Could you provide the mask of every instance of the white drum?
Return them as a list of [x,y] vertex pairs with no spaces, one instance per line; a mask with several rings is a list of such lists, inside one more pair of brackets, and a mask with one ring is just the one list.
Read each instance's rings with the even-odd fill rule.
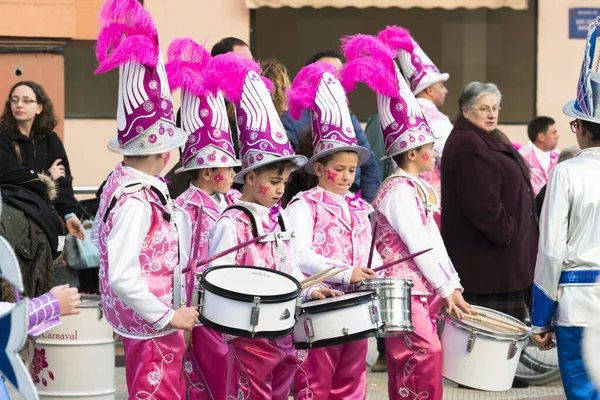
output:
[[223,333],[244,337],[273,338],[290,335],[294,329],[297,300],[301,290],[299,282],[291,276],[278,271],[257,267],[237,266],[220,266],[209,269],[202,274],[200,295],[201,299],[200,321],[210,328]]
[[383,326],[379,308],[379,299],[374,291],[360,291],[320,300],[315,300],[302,304],[301,309],[294,331],[294,344],[297,349],[305,349],[330,346],[347,343],[353,341],[363,339],[377,334]]
[[103,317],[99,296],[82,296],[79,315],[61,317],[62,323],[38,336],[30,349],[30,371],[34,380],[40,399],[58,399],[68,398],[72,400],[83,399],[106,400],[115,398],[115,347],[112,328]]
[[[527,333],[517,333],[511,330],[493,326],[466,319],[461,320],[449,315],[444,315],[442,321],[438,327],[441,338],[443,361],[443,376],[447,379],[466,386],[487,391],[505,391],[510,389],[516,372],[522,350],[527,344],[529,339]],[[476,310],[501,319],[510,323],[519,325],[527,331],[526,325],[509,315],[483,307],[473,306]]]

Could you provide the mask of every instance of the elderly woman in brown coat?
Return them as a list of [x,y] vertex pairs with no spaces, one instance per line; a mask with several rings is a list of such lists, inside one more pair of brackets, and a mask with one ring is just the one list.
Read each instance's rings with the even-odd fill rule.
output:
[[450,257],[461,278],[464,289],[464,298],[469,303],[494,309],[524,320],[529,316],[528,307],[536,258],[538,236],[537,225],[534,214],[533,199],[528,167],[505,135],[497,129],[498,117],[500,110],[501,94],[495,84],[474,82],[465,87],[459,99],[459,116],[445,146],[442,159],[442,235]]

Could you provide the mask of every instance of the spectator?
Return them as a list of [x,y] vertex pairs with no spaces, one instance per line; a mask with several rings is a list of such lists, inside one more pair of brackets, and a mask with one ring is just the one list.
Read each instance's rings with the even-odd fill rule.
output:
[[368,119],[365,131],[368,141],[377,163],[380,174],[380,179],[383,181],[393,173],[394,169],[392,158],[381,159],[386,156],[385,147],[382,134],[379,113],[378,111]]
[[461,277],[465,300],[471,304],[487,307],[513,316],[523,321],[527,319],[536,254],[538,234],[533,207],[533,199],[528,166],[504,134],[497,129],[501,98],[501,94],[496,85],[489,83],[472,82],[463,89],[459,99],[459,115],[453,130],[445,144],[442,167],[442,206],[444,210],[442,221],[442,235],[450,257]]
[[58,121],[54,114],[52,102],[40,85],[30,81],[23,81],[15,84],[10,90],[0,122],[0,134],[5,135],[12,142],[13,146],[3,146],[0,161],[0,169],[6,171],[16,164],[50,176],[58,184],[58,191],[57,196],[53,203],[60,215],[65,221],[69,233],[80,238],[85,237],[82,225],[77,215],[80,211],[77,201],[74,196],[70,166],[64,147],[59,137],[53,130],[56,126]]
[[273,103],[279,115],[281,115],[288,110],[288,103],[286,91],[291,85],[287,70],[287,68],[279,61],[275,59],[271,59],[260,63],[263,75],[273,83],[273,89],[271,95]]
[[[234,52],[253,60],[251,51],[247,43],[238,38],[232,37],[227,37],[222,39],[211,48],[211,56],[214,57],[221,54],[225,54],[230,52]],[[180,159],[170,171],[165,176],[168,182],[168,188],[171,198],[175,199],[189,187],[190,180],[187,174],[177,174],[174,172],[182,166]],[[230,103],[226,101],[227,109],[234,147],[235,154],[239,154],[238,143],[237,126],[235,120],[233,108]],[[180,111],[177,112],[177,126],[181,128],[180,117]]]
[[534,196],[537,196],[543,186],[547,183],[550,170],[557,164],[559,153],[555,150],[557,146],[559,138],[558,132],[554,119],[547,117],[541,116],[533,119],[528,126],[528,131],[529,143],[519,149],[519,152],[527,162],[530,168],[531,182]]
[[[371,151],[371,159],[366,163],[357,169],[354,184],[351,191],[357,191],[359,188],[362,192],[362,197],[371,202],[381,182],[381,178],[375,157]],[[303,110],[300,120],[293,119],[287,111],[282,114],[281,118],[289,139],[295,149],[298,147],[301,136],[306,135],[311,136],[311,115],[310,110]],[[314,54],[305,65],[309,65],[318,61],[329,63],[341,69],[342,65],[341,57],[340,53],[334,50],[326,50]],[[355,115],[350,111],[351,118],[359,146],[371,149],[367,137]],[[296,193],[288,193],[292,196]]]
[[[578,146],[572,146],[562,150],[558,158],[557,164],[572,158],[576,156],[580,149]],[[539,220],[546,193],[546,185],[544,185],[536,196],[535,201],[536,216],[538,220]]]

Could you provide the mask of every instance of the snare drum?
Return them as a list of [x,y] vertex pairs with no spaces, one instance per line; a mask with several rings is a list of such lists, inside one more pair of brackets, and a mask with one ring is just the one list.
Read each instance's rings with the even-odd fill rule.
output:
[[305,349],[337,345],[374,336],[383,326],[380,315],[378,299],[374,291],[361,291],[309,302],[302,304],[301,309],[294,331],[294,344],[297,349]]
[[379,297],[380,309],[382,319],[384,324],[384,329],[377,335],[381,337],[390,337],[403,336],[414,331],[414,327],[412,323],[411,296],[411,290],[413,283],[409,279],[393,278],[382,278],[366,280],[357,283],[358,290],[375,290]]
[[[443,376],[447,379],[469,387],[490,391],[505,391],[510,389],[517,369],[521,353],[528,342],[528,334],[489,325],[466,319],[461,320],[449,315],[444,315],[438,327],[441,338],[443,361]],[[520,325],[526,330],[527,326],[515,318],[500,312],[477,306],[473,306],[476,310],[501,319],[509,323]]]
[[201,279],[200,301],[201,307],[199,319],[204,324],[212,329],[220,332],[237,336],[263,338],[275,338],[290,335],[294,329],[297,300],[301,290],[299,282],[291,276],[281,272],[264,268],[249,266],[220,266],[209,269],[204,272]]

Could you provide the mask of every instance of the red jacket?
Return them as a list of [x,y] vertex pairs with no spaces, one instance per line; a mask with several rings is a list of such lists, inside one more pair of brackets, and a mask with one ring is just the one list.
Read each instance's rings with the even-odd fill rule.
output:
[[532,285],[537,250],[538,232],[533,209],[532,185],[519,164],[524,162],[515,149],[496,140],[463,117],[459,117],[446,143],[442,158],[442,234],[448,253],[460,277],[466,293],[480,294],[503,293],[526,289]]

